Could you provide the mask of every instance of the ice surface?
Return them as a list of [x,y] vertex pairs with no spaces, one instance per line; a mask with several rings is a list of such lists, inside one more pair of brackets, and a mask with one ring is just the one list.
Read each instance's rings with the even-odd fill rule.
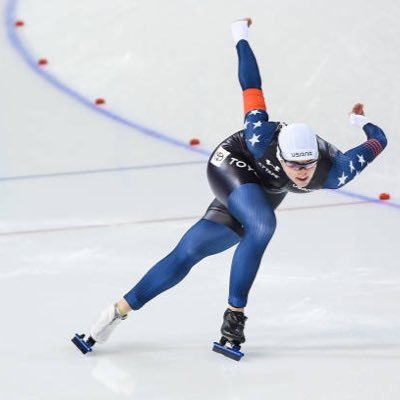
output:
[[[398,235],[400,200],[398,117],[400,113],[400,57],[398,51],[400,4],[395,0],[330,2],[283,0],[278,2],[189,0],[157,1],[51,0],[2,1],[0,100],[0,208],[1,394],[6,399],[199,399],[394,400],[399,398],[400,339]],[[350,195],[327,192],[288,197],[277,213],[278,228],[264,258],[250,297],[244,359],[237,363],[211,352],[212,342],[219,338],[219,329],[226,302],[231,251],[203,260],[180,285],[155,299],[121,325],[110,342],[84,358],[69,341],[75,332],[85,331],[103,308],[122,297],[153,263],[165,255],[183,234],[202,214],[212,197],[205,176],[206,153],[227,135],[241,128],[241,95],[237,77],[236,55],[229,32],[231,20],[252,15],[251,43],[258,58],[271,119],[308,122],[320,135],[344,150],[364,140],[363,134],[348,125],[347,113],[355,101],[365,102],[367,115],[387,132],[389,145],[385,152],[346,188]],[[191,137],[199,137],[202,144],[200,153],[185,147]],[[106,98],[105,113],[90,105],[98,97]],[[380,192],[389,192],[393,199],[387,203],[367,201],[377,199]],[[33,66],[38,57],[48,57],[49,65],[40,70]],[[12,25],[16,18],[25,20],[25,27],[16,29]],[[158,139],[148,135],[144,127],[164,136]]]

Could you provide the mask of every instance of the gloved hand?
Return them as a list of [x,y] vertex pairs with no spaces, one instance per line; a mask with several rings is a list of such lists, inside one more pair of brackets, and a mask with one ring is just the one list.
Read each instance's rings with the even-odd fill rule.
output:
[[361,103],[356,103],[353,107],[351,112],[350,113],[350,121],[351,125],[358,126],[356,127],[362,128],[368,123],[370,122],[366,116],[365,118],[364,109],[364,105]]
[[252,23],[252,22],[251,18],[243,18],[245,19],[238,20],[232,23],[231,26],[231,30],[235,45],[242,39],[248,41],[248,29]]

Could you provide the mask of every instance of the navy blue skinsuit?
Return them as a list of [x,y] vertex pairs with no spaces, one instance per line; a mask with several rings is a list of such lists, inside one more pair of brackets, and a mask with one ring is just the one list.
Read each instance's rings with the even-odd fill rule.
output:
[[154,297],[180,282],[189,272],[191,268],[203,258],[223,251],[238,244],[232,260],[228,303],[233,307],[246,307],[249,292],[258,270],[264,252],[276,228],[275,210],[288,192],[305,193],[324,188],[329,189],[337,189],[348,183],[368,165],[386,147],[386,138],[382,130],[372,123],[367,123],[363,128],[368,140],[358,146],[344,153],[318,136],[319,158],[315,172],[309,184],[304,188],[300,188],[288,178],[276,156],[278,134],[282,126],[281,122],[271,122],[267,113],[261,86],[261,80],[256,59],[247,41],[241,40],[237,45],[239,64],[239,77],[244,97],[245,118],[244,129],[225,139],[215,150],[210,158],[207,169],[208,178],[215,197],[202,219],[189,229],[172,252],[152,267],[133,289],[128,292],[124,297],[133,310],[137,310]]

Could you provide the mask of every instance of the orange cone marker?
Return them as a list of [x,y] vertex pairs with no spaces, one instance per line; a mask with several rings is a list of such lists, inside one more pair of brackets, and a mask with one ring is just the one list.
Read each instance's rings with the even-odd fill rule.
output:
[[38,65],[43,66],[47,65],[48,64],[48,60],[44,58],[42,58],[38,60]]
[[101,98],[97,98],[95,101],[95,104],[98,105],[102,105],[106,103],[105,99]]
[[191,146],[195,146],[200,144],[200,140],[197,138],[192,138],[189,143],[190,143]]

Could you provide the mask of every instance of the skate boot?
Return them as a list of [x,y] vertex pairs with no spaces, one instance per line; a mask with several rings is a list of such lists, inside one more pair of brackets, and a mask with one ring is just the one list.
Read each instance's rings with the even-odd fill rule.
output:
[[227,309],[224,314],[224,318],[223,323],[221,328],[221,332],[222,336],[219,342],[214,342],[213,349],[216,352],[235,360],[238,361],[242,358],[244,354],[240,350],[240,345],[245,342],[244,329],[247,318],[242,312],[233,311],[229,309]]
[[75,334],[74,338],[72,338],[72,341],[78,348],[83,354],[85,354],[92,351],[92,348],[95,343],[104,343],[109,337],[115,328],[121,321],[126,319],[128,315],[121,315],[121,314],[115,305],[111,305],[104,310],[97,321],[91,327],[89,335],[87,339],[85,339],[85,334]]

